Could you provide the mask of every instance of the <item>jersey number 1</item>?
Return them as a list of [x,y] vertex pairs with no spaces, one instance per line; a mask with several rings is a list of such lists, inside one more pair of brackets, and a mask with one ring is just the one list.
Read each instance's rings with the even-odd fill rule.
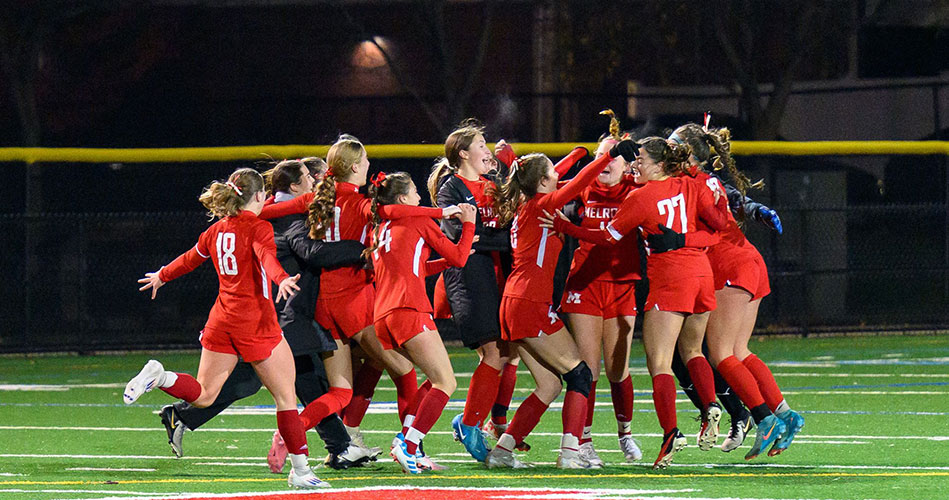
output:
[[223,275],[238,275],[237,260],[234,254],[235,248],[235,237],[234,233],[218,233],[216,243],[216,247],[220,272]]
[[667,215],[667,219],[665,224],[668,229],[675,229],[673,225],[675,217],[676,207],[679,207],[679,217],[681,225],[680,232],[687,233],[688,224],[686,209],[683,194],[681,193],[671,198],[660,200],[657,205],[659,215]]

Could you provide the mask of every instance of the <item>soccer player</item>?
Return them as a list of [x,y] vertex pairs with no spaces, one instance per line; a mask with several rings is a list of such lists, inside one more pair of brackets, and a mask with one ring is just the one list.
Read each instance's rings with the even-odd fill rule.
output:
[[[709,359],[750,410],[757,427],[755,442],[744,458],[752,460],[770,445],[768,455],[773,456],[785,451],[804,424],[804,419],[788,405],[766,364],[749,350],[748,343],[753,332],[760,300],[770,292],[767,270],[763,259],[755,247],[748,241],[735,219],[729,211],[727,227],[722,232],[721,242],[711,247],[707,254],[714,274],[715,294],[718,308],[710,314],[707,330]],[[720,168],[727,168],[742,197],[751,183],[736,167],[730,153],[728,129],[708,130],[692,122],[680,127],[669,137],[672,141],[688,144],[692,151],[689,162],[699,170],[695,177],[712,189],[721,190],[719,180],[700,168],[707,166],[713,150],[717,156],[714,163]]]
[[[474,232],[479,238],[464,267],[449,267],[443,271],[445,295],[451,310],[451,316],[465,346],[478,351],[480,360],[469,383],[464,412],[451,420],[455,437],[477,461],[483,462],[488,451],[480,426],[486,420],[498,395],[501,373],[505,366],[518,364],[518,358],[501,339],[499,312],[501,289],[499,278],[502,258],[510,258],[510,230],[498,226],[492,193],[497,190],[496,179],[489,175],[498,165],[486,143],[482,127],[467,124],[453,131],[445,141],[445,157],[438,159],[428,180],[429,194],[438,207],[445,207],[467,203],[476,205],[478,209]],[[444,219],[441,224],[442,231],[453,241],[459,241],[463,224],[454,219]]]
[[151,290],[152,299],[164,284],[193,270],[207,259],[212,259],[220,284],[218,297],[201,334],[202,351],[196,378],[188,374],[166,371],[159,361],[152,360],[127,384],[123,396],[126,405],[135,402],[141,395],[158,387],[173,397],[182,399],[199,408],[212,404],[240,357],[251,364],[263,383],[273,395],[277,412],[277,424],[286,442],[292,467],[287,480],[290,487],[310,489],[329,485],[316,477],[307,464],[307,446],[305,433],[297,412],[294,390],[293,354],[281,333],[271,295],[271,280],[278,284],[277,299],[286,298],[298,290],[299,275],[289,277],[276,259],[273,228],[257,217],[265,201],[262,176],[253,169],[243,168],[232,173],[226,182],[214,182],[198,198],[212,215],[220,219],[201,234],[195,246],[156,272],[147,273],[139,282],[143,284],[141,291]]
[[[392,448],[392,454],[406,473],[416,474],[420,472],[417,461],[420,442],[438,419],[456,386],[456,382],[448,354],[434,324],[432,316],[433,309],[426,292],[424,278],[442,271],[449,266],[463,267],[468,259],[474,237],[475,206],[468,204],[459,205],[462,233],[457,244],[453,244],[429,217],[411,217],[385,221],[378,215],[377,207],[395,204],[417,206],[420,198],[414,183],[406,172],[388,174],[378,173],[371,188],[373,220],[373,244],[365,253],[371,256],[375,272],[376,294],[374,308],[375,333],[380,343],[390,352],[400,350],[419,367],[428,379],[425,390],[420,389]],[[435,261],[428,261],[432,248],[443,258]]]
[[549,404],[563,389],[560,378],[566,382],[567,390],[562,413],[563,433],[557,464],[559,468],[590,468],[590,464],[579,456],[579,441],[585,419],[592,374],[587,364],[582,360],[575,342],[555,313],[553,301],[553,277],[558,254],[564,242],[548,228],[541,228],[537,219],[545,212],[559,209],[593,182],[607,164],[620,155],[630,161],[635,156],[635,148],[632,141],[624,141],[613,148],[610,153],[589,163],[569,182],[558,188],[559,175],[552,162],[544,154],[531,154],[515,160],[498,199],[499,224],[511,223],[511,244],[513,256],[513,270],[505,285],[500,311],[502,338],[517,345],[522,360],[527,366],[536,382],[536,389],[520,406],[507,430],[499,439],[496,447],[489,453],[485,463],[489,467],[524,467],[511,452],[536,425]]
[[[580,443],[580,456],[596,468],[605,464],[595,451],[592,439],[592,426],[596,396],[595,392],[602,358],[610,385],[615,417],[617,421],[619,446],[628,462],[642,459],[642,453],[630,434],[633,405],[633,388],[628,366],[636,312],[635,280],[641,280],[638,238],[630,237],[615,245],[597,245],[581,240],[573,257],[559,311],[567,314],[569,329],[573,335],[582,357],[592,370],[592,382],[587,404],[586,419]],[[629,163],[619,156],[608,163],[593,183],[580,193],[582,227],[600,228],[610,221],[627,195],[640,187],[631,175],[626,174]],[[611,110],[602,112],[611,116],[610,134],[601,139],[596,152],[596,158],[604,156],[620,141],[619,124]]]

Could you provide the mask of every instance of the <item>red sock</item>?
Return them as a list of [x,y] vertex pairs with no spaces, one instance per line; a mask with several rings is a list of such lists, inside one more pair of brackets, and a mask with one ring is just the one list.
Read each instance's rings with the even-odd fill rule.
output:
[[562,418],[563,434],[573,434],[578,440],[582,437],[584,425],[588,411],[588,397],[583,396],[580,392],[574,391],[567,391],[564,400],[562,411]]
[[[595,379],[591,384],[590,392],[586,400],[586,415],[584,423],[584,427],[590,427],[592,426],[594,411],[595,411],[596,389],[597,382]],[[579,436],[580,444],[592,441],[592,439]]]
[[413,367],[409,372],[393,379],[397,393],[397,402],[399,421],[400,426],[404,421],[406,413],[409,406],[415,399],[418,388],[417,375]]
[[677,426],[676,407],[676,395],[675,382],[673,376],[669,374],[660,374],[653,377],[653,399],[660,425],[663,429],[664,433],[668,433]]
[[359,427],[371,402],[374,391],[383,372],[368,362],[365,362],[357,373],[354,380],[352,397],[350,402],[343,411],[343,421],[346,426],[353,427]]
[[463,425],[474,426],[479,425],[487,415],[491,405],[496,398],[498,387],[500,371],[482,361],[476,368],[470,381],[462,421]]
[[[416,454],[418,443],[422,437],[430,431],[432,427],[441,415],[443,410],[449,399],[449,395],[442,391],[436,388],[431,388],[421,402],[415,419],[409,431],[405,434],[406,442],[406,450],[409,455]],[[421,433],[420,437],[417,433]]]
[[304,428],[296,409],[276,411],[278,431],[283,439],[289,453],[294,454],[301,454],[308,455],[307,441]]
[[330,387],[329,391],[317,399],[308,404],[300,414],[300,419],[305,431],[312,428],[320,422],[326,417],[332,414],[337,413],[348,404],[351,399],[353,390],[336,387]]
[[498,386],[498,392],[492,410],[492,421],[497,424],[502,425],[507,423],[506,414],[510,405],[515,387],[517,378],[516,372],[518,365],[514,364],[506,364],[502,370]]
[[611,393],[616,420],[620,422],[630,422],[632,418],[634,402],[634,397],[633,386],[631,380],[631,376],[628,375],[623,381],[617,383],[611,382]]
[[707,360],[704,356],[696,356],[686,363],[689,374],[698,395],[703,405],[703,408],[707,408],[709,404],[715,401],[715,395],[714,376],[710,366]]
[[521,443],[524,439],[533,429],[538,424],[541,417],[548,407],[548,405],[544,403],[532,393],[521,403],[510,423],[507,429],[507,433],[511,435],[515,443]]
[[200,397],[202,391],[202,387],[193,376],[185,373],[176,373],[177,379],[175,383],[170,387],[165,388],[161,386],[161,390],[174,397],[190,403],[196,400]]
[[[406,417],[410,416],[416,416],[421,403],[432,388],[432,383],[427,379],[418,389],[415,397],[411,404],[406,411]],[[408,432],[408,427],[404,425],[405,419],[403,419],[403,426],[402,430],[403,436]]]
[[755,354],[751,354],[742,361],[742,362],[756,380],[759,389],[765,401],[773,413],[784,398],[780,390],[770,370],[765,363],[758,358]]
[[741,361],[734,356],[729,356],[720,362],[717,367],[718,371],[729,385],[748,408],[754,408],[765,403],[757,383],[754,377]]

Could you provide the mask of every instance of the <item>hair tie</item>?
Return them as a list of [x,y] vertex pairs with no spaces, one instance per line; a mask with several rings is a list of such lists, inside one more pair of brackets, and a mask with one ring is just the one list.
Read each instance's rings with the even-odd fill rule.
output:
[[680,136],[675,132],[673,132],[669,137],[669,139],[677,144],[684,144],[684,142]]
[[231,181],[227,181],[226,184],[229,188],[233,189],[239,196],[243,195],[242,191],[235,183]]
[[703,128],[705,132],[708,132],[709,128],[708,128],[710,123],[711,117],[711,113],[712,112],[708,111],[704,113],[704,124]]
[[386,178],[386,176],[385,172],[380,171],[371,178],[371,183],[377,188],[381,186],[383,182]]

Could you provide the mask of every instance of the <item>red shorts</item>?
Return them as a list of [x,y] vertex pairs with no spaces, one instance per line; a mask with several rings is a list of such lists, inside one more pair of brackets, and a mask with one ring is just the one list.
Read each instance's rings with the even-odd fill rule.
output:
[[648,296],[645,305],[645,310],[655,310],[688,313],[701,313],[714,310],[716,306],[714,282],[712,276],[697,277],[693,276],[659,281],[650,280]]
[[582,314],[610,319],[620,316],[636,316],[636,302],[634,281],[624,282],[595,281],[590,283],[584,288],[577,290],[567,288],[564,293],[560,308],[561,312],[569,314]]
[[376,335],[382,346],[388,350],[403,346],[406,342],[425,331],[435,331],[436,327],[432,315],[407,308],[399,308],[391,311],[374,323]]
[[269,358],[273,350],[283,338],[282,332],[278,330],[275,334],[267,335],[256,334],[252,335],[242,334],[234,334],[221,330],[206,327],[201,333],[199,339],[203,348],[213,352],[238,355],[246,362],[255,362]]
[[348,339],[360,331],[373,324],[373,312],[375,297],[375,289],[370,283],[362,287],[352,294],[324,299],[318,298],[316,304],[315,319],[318,324],[330,331],[334,339],[341,340]]
[[552,304],[532,301],[514,297],[502,297],[500,306],[501,338],[507,341],[512,341],[552,334],[562,329],[564,325],[555,312]]
[[771,292],[766,264],[759,252],[752,246],[741,247],[727,244],[719,244],[710,249],[708,256],[714,275],[714,285],[716,290],[722,289],[726,286],[737,287],[745,290],[752,294],[752,300],[757,300],[766,296]]

